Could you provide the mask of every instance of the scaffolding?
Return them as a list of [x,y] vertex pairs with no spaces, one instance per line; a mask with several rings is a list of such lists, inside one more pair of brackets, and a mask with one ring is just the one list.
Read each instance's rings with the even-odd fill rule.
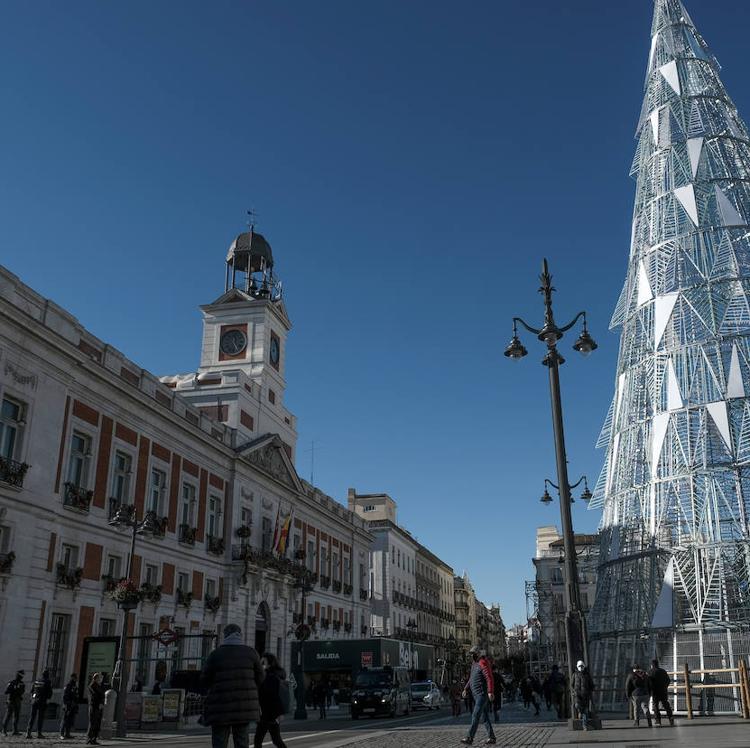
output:
[[623,681],[632,663],[659,656],[665,668],[680,671],[686,662],[692,669],[735,668],[736,658],[750,654],[750,550],[748,528],[750,505],[750,139],[745,125],[720,80],[719,67],[680,0],[655,0],[651,46],[632,174],[637,182],[627,277],[611,322],[622,328],[614,396],[597,446],[606,447],[605,463],[590,506],[602,510],[597,596],[590,620],[592,665],[601,684],[601,707],[623,702]]

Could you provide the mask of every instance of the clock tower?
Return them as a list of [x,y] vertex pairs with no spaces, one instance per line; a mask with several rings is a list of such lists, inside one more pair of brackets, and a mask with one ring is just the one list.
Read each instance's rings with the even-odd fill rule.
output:
[[238,430],[238,444],[272,433],[279,434],[289,455],[293,460],[296,443],[296,418],[284,407],[286,342],[291,326],[282,298],[282,285],[274,271],[274,261],[271,247],[267,240],[251,226],[249,231],[241,234],[231,243],[226,257],[224,294],[211,303],[200,307],[203,318],[203,330],[200,365],[196,374],[171,378],[180,394],[213,417]]

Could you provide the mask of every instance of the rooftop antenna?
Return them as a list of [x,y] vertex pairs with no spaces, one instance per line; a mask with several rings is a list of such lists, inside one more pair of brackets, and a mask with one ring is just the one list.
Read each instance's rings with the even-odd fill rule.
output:
[[316,441],[312,440],[310,449],[306,450],[305,449],[306,453],[310,453],[311,455],[310,484],[314,486],[314,476],[315,454],[315,442]]

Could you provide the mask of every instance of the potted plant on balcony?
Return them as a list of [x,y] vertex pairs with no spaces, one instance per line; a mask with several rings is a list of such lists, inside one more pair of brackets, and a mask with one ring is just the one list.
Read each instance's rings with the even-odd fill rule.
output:
[[247,525],[240,525],[235,531],[237,536],[241,539],[246,539],[250,537],[251,533],[251,526]]
[[4,457],[0,457],[0,481],[7,483],[18,488],[22,488],[25,475],[29,468],[28,464],[9,459]]
[[63,563],[58,563],[56,566],[56,581],[57,585],[65,587],[72,590],[75,590],[80,587],[83,574],[83,569],[79,567],[74,569],[70,569]]
[[148,582],[143,582],[141,586],[141,592],[143,599],[156,605],[161,601],[162,593],[162,585],[153,585]]
[[16,554],[12,551],[8,551],[10,552],[4,554],[0,554],[0,574],[7,574],[11,573],[12,569],[16,556]]
[[192,603],[193,595],[191,591],[185,591],[177,587],[176,594],[176,605],[189,609]]
[[206,610],[213,614],[217,613],[221,605],[221,598],[218,596],[213,596],[206,594],[204,598],[204,605]]

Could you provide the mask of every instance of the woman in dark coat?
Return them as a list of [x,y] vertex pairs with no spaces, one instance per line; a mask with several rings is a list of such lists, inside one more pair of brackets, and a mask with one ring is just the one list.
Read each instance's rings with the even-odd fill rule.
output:
[[101,727],[105,696],[105,692],[102,682],[102,675],[99,673],[94,673],[88,687],[89,703],[89,727],[87,735],[87,744],[94,745],[98,744],[97,740]]
[[266,733],[270,733],[273,744],[278,748],[287,748],[281,737],[280,726],[281,718],[285,712],[285,705],[281,697],[281,689],[286,688],[288,694],[288,686],[285,672],[280,666],[276,657],[270,653],[265,653],[261,659],[261,663],[265,671],[265,678],[259,688],[259,697],[261,716],[257,724],[254,740],[254,748],[262,748],[263,743]]

